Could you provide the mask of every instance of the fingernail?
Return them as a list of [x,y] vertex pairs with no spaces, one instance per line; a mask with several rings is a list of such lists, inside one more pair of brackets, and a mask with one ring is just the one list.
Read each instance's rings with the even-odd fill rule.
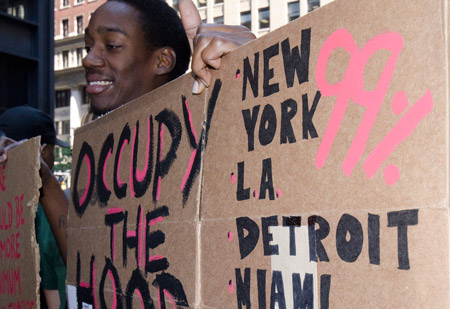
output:
[[206,88],[210,87],[209,86],[203,79],[199,78],[199,79]]
[[199,85],[197,79],[195,79],[194,82],[192,90],[192,93],[197,94],[199,90]]

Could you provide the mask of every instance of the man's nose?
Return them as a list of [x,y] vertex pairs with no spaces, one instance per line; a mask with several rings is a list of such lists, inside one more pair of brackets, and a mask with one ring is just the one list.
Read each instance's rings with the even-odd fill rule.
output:
[[102,56],[100,52],[95,48],[91,48],[83,59],[82,64],[85,69],[102,66],[104,65],[104,61]]

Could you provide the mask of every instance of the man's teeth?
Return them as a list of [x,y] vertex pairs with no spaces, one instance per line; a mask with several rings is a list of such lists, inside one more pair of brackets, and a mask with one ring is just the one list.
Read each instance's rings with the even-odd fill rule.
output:
[[111,85],[112,83],[112,81],[93,81],[88,83],[90,84],[88,85]]

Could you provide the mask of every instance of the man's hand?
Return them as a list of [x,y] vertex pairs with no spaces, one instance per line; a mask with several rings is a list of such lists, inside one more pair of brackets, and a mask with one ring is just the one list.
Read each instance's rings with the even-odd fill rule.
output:
[[210,69],[219,69],[221,65],[221,57],[227,54],[238,47],[256,38],[256,36],[247,28],[243,26],[231,26],[216,24],[202,24],[200,16],[192,0],[180,0],[179,6],[182,22],[191,46],[192,54],[192,71],[196,79],[192,92],[195,94],[201,93],[204,89],[210,85],[212,79]]

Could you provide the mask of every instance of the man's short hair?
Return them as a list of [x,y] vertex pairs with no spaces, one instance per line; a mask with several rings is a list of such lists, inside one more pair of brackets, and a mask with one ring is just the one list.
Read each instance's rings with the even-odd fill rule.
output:
[[139,22],[145,34],[147,42],[150,48],[154,48],[169,47],[173,48],[176,54],[176,63],[174,68],[170,74],[170,81],[184,74],[188,68],[191,54],[189,43],[184,29],[181,20],[174,9],[169,6],[165,1],[161,0],[107,0],[110,1],[118,1],[130,5],[139,11],[141,16]]

